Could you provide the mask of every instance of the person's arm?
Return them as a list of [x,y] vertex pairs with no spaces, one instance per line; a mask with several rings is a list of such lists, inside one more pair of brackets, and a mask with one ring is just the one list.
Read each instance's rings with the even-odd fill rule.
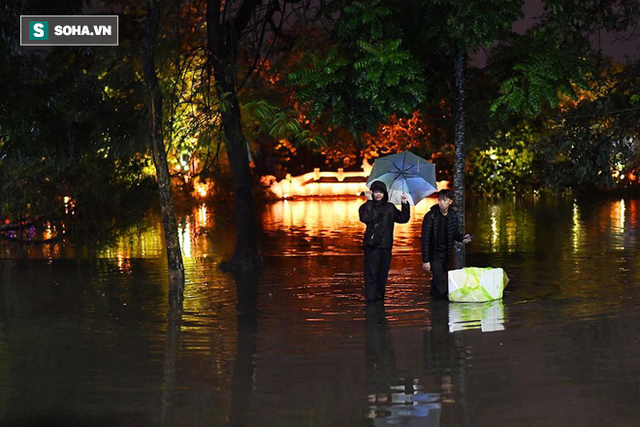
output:
[[360,221],[368,225],[373,224],[378,220],[378,214],[374,208],[374,204],[372,201],[368,201],[359,207],[359,215]]
[[407,223],[410,219],[410,207],[405,195],[405,198],[401,204],[401,210],[398,210],[394,205],[395,215],[394,220],[398,223]]
[[425,264],[430,264],[430,251],[431,240],[433,228],[433,220],[432,216],[429,211],[424,217],[422,225],[421,243],[422,253],[423,268],[428,271],[430,269],[430,265],[428,269]]
[[470,243],[473,238],[474,237],[469,234],[464,234],[464,235],[458,231],[458,227],[459,223],[458,220],[457,213],[454,213],[455,229],[454,227],[455,231],[454,240],[461,242],[465,244]]

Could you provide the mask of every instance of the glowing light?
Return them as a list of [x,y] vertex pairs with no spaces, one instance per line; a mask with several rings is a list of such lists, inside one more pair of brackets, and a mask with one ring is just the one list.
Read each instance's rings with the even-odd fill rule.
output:
[[582,239],[582,229],[580,219],[579,210],[577,205],[574,201],[572,215],[572,245],[574,253],[578,251],[580,247],[580,243]]
[[207,209],[205,204],[202,204],[198,209],[198,215],[197,217],[198,221],[198,225],[201,227],[205,227],[207,224]]
[[611,233],[614,240],[614,247],[621,250],[625,250],[625,220],[626,208],[625,201],[622,199],[610,205],[610,219]]
[[180,242],[182,250],[183,258],[191,258],[192,254],[191,239],[191,233],[190,226],[191,221],[187,218],[188,219],[184,222],[184,226],[179,226],[178,229],[180,238]]
[[43,236],[45,240],[49,240],[53,238],[54,236],[54,230],[51,225],[51,223],[47,223],[46,229],[45,230],[43,234]]
[[65,209],[65,214],[69,214],[74,215],[75,213],[74,209],[75,207],[75,201],[69,196],[64,196],[63,200]]
[[491,227],[492,234],[491,235],[491,242],[493,246],[497,243],[499,234],[498,225],[497,213],[498,207],[496,206],[492,206],[490,215]]
[[200,182],[196,182],[194,185],[195,190],[197,195],[202,198],[206,197],[208,193],[208,185],[205,183]]
[[625,214],[626,210],[625,201],[622,199],[616,203],[612,206],[611,213],[611,218],[613,227],[617,228],[624,231],[625,223]]
[[[343,167],[335,171],[320,171],[318,167],[313,171],[299,176],[293,177],[288,173],[282,181],[276,181],[275,177],[269,176],[261,178],[263,183],[271,183],[270,188],[273,193],[280,199],[286,199],[294,197],[324,197],[359,196],[369,188],[366,185],[366,181],[371,172],[372,166],[366,162],[364,162],[361,171],[344,171]],[[438,181],[438,190],[448,187],[448,181]]]

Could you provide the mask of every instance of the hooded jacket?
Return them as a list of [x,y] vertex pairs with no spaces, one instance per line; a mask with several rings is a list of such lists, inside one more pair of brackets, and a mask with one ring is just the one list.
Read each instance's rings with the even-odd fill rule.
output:
[[[423,263],[430,262],[434,254],[436,244],[435,240],[444,218],[438,205],[434,205],[425,215],[423,221],[421,242]],[[461,242],[464,236],[458,230],[458,217],[456,211],[450,208],[447,215],[447,244],[448,252],[445,256],[448,258],[454,246],[454,240]]]
[[391,250],[393,243],[393,239],[394,223],[407,223],[410,218],[410,207],[408,202],[401,204],[402,210],[398,210],[393,203],[388,202],[388,194],[386,186],[382,181],[374,181],[370,187],[371,191],[377,190],[381,190],[384,195],[381,201],[369,200],[359,207],[359,213],[360,221],[366,224],[365,236],[369,235],[372,228],[379,224],[376,229],[376,232],[381,233],[381,241],[378,248]]

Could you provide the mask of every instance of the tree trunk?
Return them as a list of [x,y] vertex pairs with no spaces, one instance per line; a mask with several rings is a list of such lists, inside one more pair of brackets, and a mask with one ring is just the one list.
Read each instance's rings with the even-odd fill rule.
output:
[[184,270],[176,220],[170,178],[163,139],[162,118],[162,96],[159,89],[155,66],[155,46],[160,10],[161,0],[147,0],[147,15],[145,23],[142,47],[142,53],[144,77],[148,95],[150,123],[150,131],[153,156],[159,188],[160,203],[168,261],[170,289],[180,288],[184,287]]
[[235,221],[236,219],[236,240],[233,257],[228,264],[230,268],[253,269],[261,267],[261,262],[257,246],[256,231],[256,221],[251,171],[249,165],[248,150],[246,141],[243,135],[239,104],[234,94],[233,100],[229,100],[233,106],[230,110],[222,113],[222,118],[229,161],[233,178]]
[[226,145],[233,181],[233,193],[236,224],[236,242],[233,255],[230,261],[220,266],[225,269],[254,269],[262,266],[257,246],[257,232],[251,172],[249,162],[247,142],[243,134],[241,115],[236,89],[236,54],[238,37],[259,1],[247,1],[243,3],[237,16],[232,23],[221,22],[221,0],[207,0],[207,30],[210,66],[213,70],[213,75],[219,100],[222,105],[220,109]]
[[[454,185],[454,194],[456,210],[459,216],[459,232],[464,234],[465,226],[465,198],[464,179],[465,157],[465,98],[464,75],[464,54],[462,49],[459,49],[454,58],[455,100],[454,117],[455,115],[455,145],[453,181]],[[456,268],[462,268],[465,264],[465,255],[464,244],[456,242],[454,264]]]

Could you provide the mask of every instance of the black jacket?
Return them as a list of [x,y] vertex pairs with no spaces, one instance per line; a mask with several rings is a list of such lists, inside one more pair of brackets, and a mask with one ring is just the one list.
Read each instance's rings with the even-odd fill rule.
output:
[[[438,205],[434,205],[424,217],[422,225],[422,233],[421,242],[423,263],[429,262],[433,257],[436,243],[435,242],[437,234],[441,226],[444,217],[441,213]],[[456,211],[450,208],[447,215],[447,237],[448,257],[454,246],[454,240],[461,242],[464,236],[458,230],[458,217]]]
[[359,207],[359,213],[360,221],[366,224],[367,228],[364,235],[379,221],[382,232],[382,239],[378,248],[383,249],[391,249],[393,245],[393,239],[394,223],[407,223],[410,219],[410,207],[409,203],[402,203],[402,210],[398,210],[393,203],[388,202],[388,195],[386,187],[383,183],[377,181],[372,184],[371,189],[373,190],[377,188],[383,190],[384,196],[381,201],[369,200]]

